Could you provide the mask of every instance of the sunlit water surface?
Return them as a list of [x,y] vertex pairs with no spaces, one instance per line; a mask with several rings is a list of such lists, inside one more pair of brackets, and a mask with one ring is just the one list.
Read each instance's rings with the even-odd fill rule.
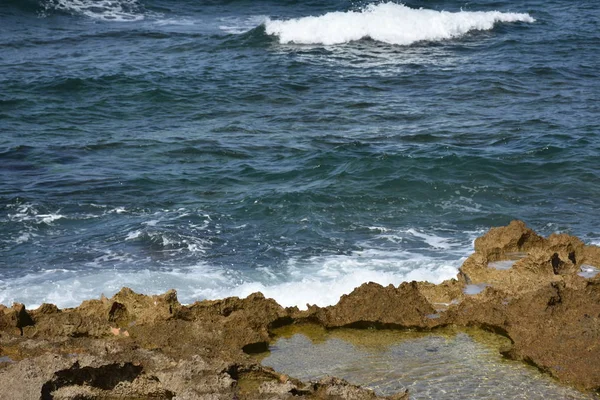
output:
[[285,328],[278,332],[279,338],[270,347],[270,353],[262,360],[262,364],[303,380],[313,380],[328,375],[344,378],[350,382],[370,388],[380,395],[390,395],[408,388],[411,399],[542,399],[546,400],[585,399],[599,399],[596,395],[583,393],[557,383],[554,379],[532,367],[516,361],[508,360],[501,356],[499,348],[510,343],[508,339],[489,333],[476,330],[444,330],[431,333],[364,330],[339,330],[328,332],[315,327],[302,328]]

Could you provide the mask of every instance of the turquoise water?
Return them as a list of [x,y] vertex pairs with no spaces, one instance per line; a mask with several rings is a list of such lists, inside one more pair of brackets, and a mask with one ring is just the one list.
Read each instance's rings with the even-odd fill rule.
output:
[[545,235],[557,231],[576,234],[588,243],[599,243],[600,154],[599,2],[561,0],[379,3],[336,1],[13,0],[0,3],[0,303],[20,301],[32,306],[47,301],[70,307],[86,298],[112,294],[123,285],[151,294],[176,287],[183,302],[262,291],[285,305],[330,304],[364,281],[395,284],[412,279],[442,280],[454,276],[462,260],[472,251],[472,240],[490,228],[518,217]]

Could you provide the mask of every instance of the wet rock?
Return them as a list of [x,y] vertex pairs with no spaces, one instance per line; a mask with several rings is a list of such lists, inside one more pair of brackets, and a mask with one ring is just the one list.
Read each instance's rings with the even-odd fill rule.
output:
[[464,290],[465,286],[464,283],[456,279],[452,279],[443,282],[437,285],[427,282],[418,282],[419,291],[436,310],[437,311],[443,311],[453,304],[458,304],[464,296]]
[[[598,247],[585,245],[579,239],[566,235],[552,235],[546,239],[533,234],[521,223],[513,223],[509,227],[493,229],[480,240],[476,241],[476,252],[466,260],[461,269],[462,282],[470,284],[485,284],[490,285],[479,296],[466,299],[451,308],[441,319],[440,323],[477,326],[503,334],[513,341],[512,348],[502,350],[506,356],[535,365],[561,380],[587,390],[596,390],[600,385],[600,364],[596,360],[600,359],[600,327],[600,291],[596,279],[586,279],[578,275],[583,261],[597,262]],[[502,270],[487,267],[488,261],[501,259],[514,250],[525,253],[510,269]]]
[[[11,399],[163,398],[192,399],[283,399],[300,397],[323,399],[344,398],[369,399],[377,397],[373,392],[334,378],[327,378],[317,382],[301,382],[259,365],[248,354],[267,349],[273,329],[288,324],[315,323],[329,329],[340,327],[395,329],[413,328],[426,330],[449,325],[472,326],[496,332],[510,338],[512,344],[500,350],[506,356],[532,364],[562,381],[586,390],[599,390],[600,383],[600,275],[580,276],[581,266],[600,268],[600,249],[567,235],[553,235],[544,239],[517,220],[505,227],[494,228],[475,241],[475,252],[463,263],[457,278],[438,285],[422,282],[403,283],[397,287],[365,283],[330,307],[309,306],[307,311],[283,307],[258,292],[247,297],[197,302],[188,306],[179,304],[175,290],[157,296],[146,296],[125,288],[111,298],[85,301],[77,308],[59,310],[55,305],[45,304],[30,312],[22,305],[0,306],[0,357],[11,359],[0,366],[1,395]],[[489,263],[511,260],[509,268],[492,268]],[[476,293],[468,294],[470,287],[482,288]],[[395,398],[406,398],[406,393],[398,393]]]
[[349,383],[345,380],[333,377],[325,377],[315,382],[303,382],[279,374],[269,368],[258,366],[242,367],[236,365],[237,371],[232,373],[236,380],[236,398],[241,399],[294,399],[300,397],[315,399],[330,399],[371,400],[376,398],[395,400],[408,399],[408,393],[404,391],[393,396],[385,397],[377,397],[373,391]]
[[[321,398],[336,399],[361,400],[368,400],[377,398],[374,392],[366,390],[357,386],[350,384],[345,380],[333,377],[325,377],[317,382],[314,386],[316,396]],[[408,399],[408,392],[404,391],[403,392],[386,398],[393,400],[401,400]]]

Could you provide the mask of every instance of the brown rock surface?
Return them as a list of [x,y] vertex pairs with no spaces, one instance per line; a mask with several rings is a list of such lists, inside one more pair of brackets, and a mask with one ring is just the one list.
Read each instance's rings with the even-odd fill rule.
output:
[[420,327],[426,323],[426,316],[436,312],[431,304],[419,290],[417,282],[403,283],[397,288],[392,285],[385,287],[371,282],[362,285],[349,294],[342,296],[336,305],[322,309],[314,314],[325,328],[346,327],[356,327],[360,328],[369,327],[403,328]]
[[[120,398],[189,399],[285,399],[295,397],[319,399],[371,399],[377,397],[371,392],[335,378],[325,378],[318,382],[304,383],[259,365],[247,354],[266,350],[274,328],[289,324],[311,322],[330,328],[342,327],[403,329],[414,328],[426,330],[449,325],[474,326],[500,333],[512,339],[512,347],[502,350],[506,356],[533,364],[560,380],[585,390],[600,390],[600,277],[585,278],[578,275],[582,265],[600,267],[600,249],[567,235],[538,236],[521,222],[515,221],[506,227],[494,228],[475,242],[475,253],[464,262],[457,279],[437,285],[421,282],[404,283],[397,287],[366,283],[341,298],[337,305],[323,308],[312,306],[306,311],[282,307],[273,300],[256,293],[244,299],[234,298],[199,302],[186,306],[179,304],[175,291],[156,296],[141,295],[125,288],[111,298],[85,301],[77,308],[61,310],[49,303],[29,312],[21,303],[10,307],[0,306],[0,399],[97,399]],[[498,262],[509,262],[502,268],[493,267]],[[407,398],[405,392],[393,398]]]

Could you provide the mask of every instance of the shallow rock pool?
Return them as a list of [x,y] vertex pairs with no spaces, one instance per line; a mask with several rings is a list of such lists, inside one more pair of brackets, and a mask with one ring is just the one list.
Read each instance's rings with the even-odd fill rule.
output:
[[541,373],[535,368],[516,361],[506,360],[499,352],[500,347],[510,344],[507,338],[478,330],[453,329],[449,328],[427,333],[378,330],[359,330],[343,329],[328,331],[312,325],[298,327],[285,327],[276,332],[277,337],[270,347],[270,352],[262,356],[262,364],[273,368],[279,372],[305,380],[310,380],[330,375],[346,379],[350,382],[371,388],[379,394],[389,395],[408,388],[411,399],[541,399],[545,400],[586,399],[599,399],[600,397],[580,392],[560,384],[549,376]]

